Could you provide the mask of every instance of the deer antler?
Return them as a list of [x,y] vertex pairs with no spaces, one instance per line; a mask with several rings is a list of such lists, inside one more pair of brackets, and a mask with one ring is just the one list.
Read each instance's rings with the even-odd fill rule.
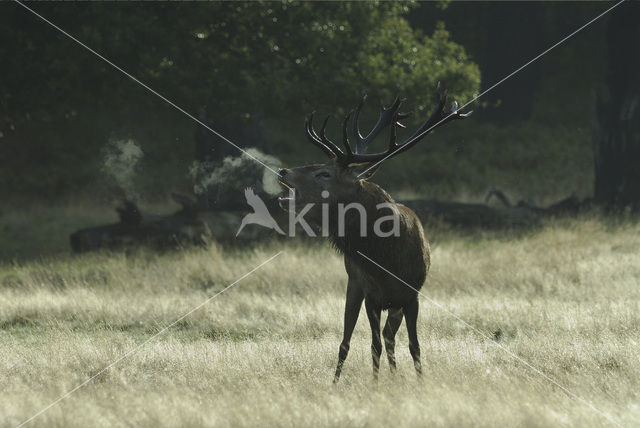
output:
[[361,100],[357,108],[356,108],[352,123],[352,128],[356,145],[356,154],[364,154],[369,143],[374,140],[385,127],[392,126],[395,128],[396,126],[405,127],[398,121],[409,116],[408,114],[399,112],[399,109],[403,101],[398,96],[388,108],[382,107],[376,124],[366,137],[364,137],[360,134],[359,125],[359,116],[362,108],[366,100],[366,94]]
[[[346,165],[353,163],[375,163],[394,156],[411,148],[421,140],[431,131],[451,121],[468,117],[472,112],[464,114],[458,112],[458,104],[454,101],[449,112],[445,114],[445,107],[447,99],[447,91],[440,91],[437,105],[428,118],[410,137],[400,144],[396,144],[396,131],[398,127],[405,127],[400,121],[409,115],[399,111],[403,101],[397,97],[389,107],[383,107],[380,112],[378,120],[366,137],[362,136],[359,129],[359,115],[367,96],[364,96],[355,110],[346,115],[342,123],[344,152],[326,138],[325,129],[328,118],[324,122],[319,136],[314,130],[312,124],[312,114],[305,123],[307,134],[312,143],[320,147],[329,157],[337,159],[341,164]],[[365,153],[369,143],[375,139],[383,129],[391,127],[388,149],[384,152],[369,154]],[[348,122],[353,114],[352,127],[353,138],[355,141],[355,153],[351,147],[348,134]]]
[[343,155],[340,149],[326,137],[325,131],[330,115],[324,121],[320,131],[320,137],[314,130],[312,121],[314,113],[312,113],[305,119],[305,129],[307,136],[312,143],[320,148],[331,158],[342,157]]

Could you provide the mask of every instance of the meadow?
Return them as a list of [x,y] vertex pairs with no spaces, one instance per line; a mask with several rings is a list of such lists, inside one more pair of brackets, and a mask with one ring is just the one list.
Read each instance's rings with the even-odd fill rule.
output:
[[[433,267],[422,293],[418,330],[421,343],[424,375],[417,379],[408,350],[405,326],[400,329],[396,347],[399,371],[392,375],[384,358],[378,383],[371,376],[370,333],[363,308],[340,384],[331,385],[341,334],[346,277],[341,258],[327,243],[274,242],[243,248],[225,248],[212,243],[207,249],[189,248],[163,254],[143,249],[119,253],[59,254],[0,263],[0,426],[16,426],[138,345],[149,342],[34,419],[26,426],[68,427],[95,426],[323,426],[548,427],[640,426],[640,225],[632,221],[615,222],[592,216],[579,219],[549,221],[539,228],[517,232],[456,232],[445,228],[432,230]],[[284,252],[158,336],[153,335],[280,251]],[[552,378],[555,384],[509,354],[505,348]]]

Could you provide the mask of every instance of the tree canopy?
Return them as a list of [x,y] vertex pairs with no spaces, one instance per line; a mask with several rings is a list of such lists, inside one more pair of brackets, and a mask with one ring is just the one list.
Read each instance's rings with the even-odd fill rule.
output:
[[[219,129],[231,133],[244,146],[256,145],[249,138],[262,139],[263,147],[295,152],[304,115],[311,110],[342,114],[367,92],[372,100],[389,102],[396,94],[410,97],[411,107],[421,111],[431,104],[436,83],[441,81],[453,96],[466,100],[479,88],[480,71],[468,58],[463,47],[453,42],[442,24],[438,24],[428,36],[412,28],[404,17],[413,3],[381,2],[281,2],[217,2],[202,4],[29,4],[39,13],[194,115],[203,109]],[[169,159],[171,151],[186,160],[193,152],[192,140],[194,125],[133,82],[18,5],[1,4],[1,55],[0,105],[3,111],[0,126],[5,156],[25,160],[44,158],[51,180],[34,179],[33,183],[13,181],[11,171],[0,174],[6,185],[70,188],[91,178],[94,169],[62,171],[71,161],[91,165],[99,160],[100,149],[113,134],[136,137],[155,160]],[[277,135],[278,143],[269,141],[269,135]],[[259,126],[260,132],[246,132]],[[295,124],[282,130],[285,123]]]

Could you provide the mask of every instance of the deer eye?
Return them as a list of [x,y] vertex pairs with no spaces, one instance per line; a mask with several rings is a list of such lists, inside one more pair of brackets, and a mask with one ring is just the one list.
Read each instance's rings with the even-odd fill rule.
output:
[[316,178],[327,179],[331,177],[330,173],[329,173],[325,171],[322,171],[315,174],[315,176]]

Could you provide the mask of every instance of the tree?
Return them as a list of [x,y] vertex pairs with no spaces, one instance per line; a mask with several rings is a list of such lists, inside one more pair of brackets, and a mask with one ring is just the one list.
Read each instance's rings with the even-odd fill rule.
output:
[[[444,20],[458,42],[464,45],[482,71],[483,81],[481,91],[486,90],[519,66],[544,49],[549,43],[545,40],[545,9],[557,8],[557,5],[548,6],[538,2],[492,2],[488,1],[470,2],[454,2],[447,2],[444,8],[441,3],[426,2],[410,13],[409,20],[415,27],[431,26],[436,20]],[[516,79],[508,79],[482,97],[480,102],[486,106],[477,111],[478,117],[485,121],[504,123],[528,120],[531,115],[541,76],[539,62],[534,62],[521,72]],[[576,7],[572,5],[569,12],[576,14]]]
[[[295,152],[301,129],[298,125],[309,110],[344,113],[366,90],[373,100],[387,100],[396,94],[409,95],[418,109],[428,108],[436,81],[445,82],[454,98],[467,99],[479,88],[479,68],[469,61],[463,48],[452,42],[444,28],[438,28],[430,38],[412,30],[403,17],[412,4],[393,2],[226,2],[175,4],[33,4],[29,6],[193,114],[205,113],[207,120],[224,134],[247,145],[265,142],[267,130],[278,136],[268,141],[272,149]],[[101,147],[113,134],[134,137],[142,143],[148,167],[168,164],[193,155],[193,123],[16,4],[0,4],[0,36],[7,42],[0,46],[1,71],[0,89],[2,156],[13,159],[0,174],[6,188],[47,191],[67,189],[93,181]],[[34,159],[42,159],[43,167],[26,178],[18,173]],[[184,170],[156,178],[170,180],[184,175]]]
[[606,100],[598,99],[596,126],[594,134],[595,166],[595,198],[596,202],[610,209],[618,210],[629,207],[636,212],[640,207],[640,57],[632,52],[640,45],[640,4],[636,2],[629,2],[613,12],[608,22],[607,36],[609,68],[607,82],[609,92]]

